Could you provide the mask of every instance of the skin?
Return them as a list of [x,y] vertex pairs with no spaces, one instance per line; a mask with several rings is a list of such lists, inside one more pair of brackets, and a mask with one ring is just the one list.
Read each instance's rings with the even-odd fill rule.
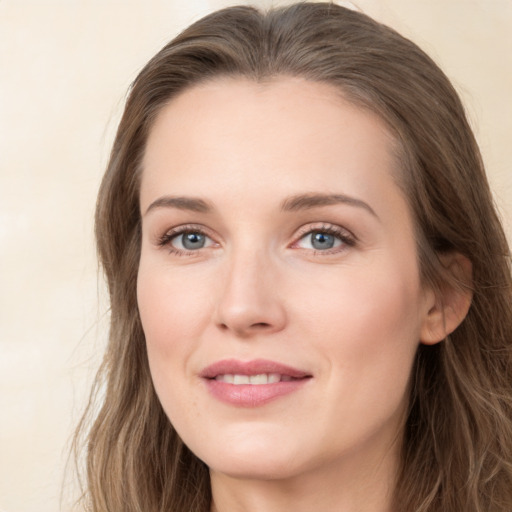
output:
[[[401,189],[396,185],[397,165],[393,139],[381,119],[348,103],[331,86],[283,77],[261,85],[242,79],[222,78],[187,90],[162,109],[150,133],[144,158],[141,188],[142,248],[138,280],[138,301],[153,381],[166,414],[190,449],[210,467],[214,511],[300,511],[389,512],[413,358],[420,342],[434,343],[444,336],[434,294],[420,283],[412,217]],[[298,390],[257,408],[241,408],[221,402],[210,395],[200,374],[204,367],[227,357],[246,361],[264,357],[308,372],[313,377]],[[352,201],[289,209],[291,196],[338,193]],[[313,248],[310,232],[337,229],[333,249]],[[180,229],[206,234],[204,247],[184,251]],[[198,203],[165,201],[167,196],[201,199],[209,209],[198,212]]]

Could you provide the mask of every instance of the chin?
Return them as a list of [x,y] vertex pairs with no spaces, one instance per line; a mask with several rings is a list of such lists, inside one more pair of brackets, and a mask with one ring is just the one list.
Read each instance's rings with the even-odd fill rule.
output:
[[297,458],[298,454],[303,454],[303,448],[287,436],[277,435],[276,432],[268,433],[268,429],[258,433],[255,429],[240,429],[246,431],[225,432],[226,435],[211,436],[209,443],[205,437],[201,443],[192,443],[188,446],[212,471],[224,474],[234,478],[247,479],[261,479],[266,480],[290,478],[301,471],[301,465]]
[[216,460],[212,460],[210,465],[206,462],[211,471],[237,479],[250,480],[285,480],[294,477],[301,473],[300,468],[291,462],[289,457],[268,457],[268,455],[262,454],[250,458],[241,456],[237,457],[232,452],[223,457],[219,456]]

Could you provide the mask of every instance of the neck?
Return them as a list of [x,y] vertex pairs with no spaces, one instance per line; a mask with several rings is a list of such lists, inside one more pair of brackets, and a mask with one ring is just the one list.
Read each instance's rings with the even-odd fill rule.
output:
[[235,477],[211,471],[212,496],[213,498],[211,512],[288,512],[292,510],[296,512],[331,512],[335,510],[339,512],[391,512],[393,494],[398,464],[396,450],[391,450],[383,456],[374,461],[352,461],[353,463],[341,464],[337,463],[280,480],[266,480]]

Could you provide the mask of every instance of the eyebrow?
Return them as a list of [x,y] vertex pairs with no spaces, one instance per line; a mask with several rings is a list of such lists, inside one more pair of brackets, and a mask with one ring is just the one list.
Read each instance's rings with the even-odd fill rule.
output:
[[199,198],[179,196],[162,196],[151,203],[147,209],[144,215],[148,214],[152,210],[159,208],[172,208],[202,213],[207,213],[213,208],[204,200]]
[[[356,198],[342,194],[333,194],[310,193],[306,194],[301,194],[290,197],[284,200],[281,205],[281,210],[290,212],[297,211],[319,207],[341,204],[363,208],[378,219],[379,218],[373,209],[365,202]],[[144,215],[153,210],[159,208],[172,208],[191,211],[201,213],[207,213],[213,210],[211,205],[203,199],[199,198],[184,196],[162,196],[151,203],[147,209]]]
[[283,202],[281,208],[284,211],[295,211],[314,208],[324,206],[328,206],[338,204],[343,204],[362,208],[378,219],[379,217],[371,207],[370,205],[360,199],[342,194],[315,194],[301,194],[290,197]]

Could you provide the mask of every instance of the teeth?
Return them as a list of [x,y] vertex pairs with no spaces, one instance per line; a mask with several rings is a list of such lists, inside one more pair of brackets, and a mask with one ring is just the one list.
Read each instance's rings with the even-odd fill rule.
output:
[[231,374],[226,374],[218,375],[215,380],[223,382],[237,385],[250,384],[254,385],[269,384],[276,383],[282,381],[289,381],[293,379],[288,376],[283,376],[277,373],[271,373],[269,374],[260,374],[248,376],[249,375]]
[[250,377],[246,375],[236,375],[238,374],[234,375],[234,379],[233,383],[237,385],[242,384],[249,384],[250,382]]
[[266,374],[257,374],[259,375],[254,375],[249,377],[249,380],[250,384],[267,384],[268,382],[268,378]]

